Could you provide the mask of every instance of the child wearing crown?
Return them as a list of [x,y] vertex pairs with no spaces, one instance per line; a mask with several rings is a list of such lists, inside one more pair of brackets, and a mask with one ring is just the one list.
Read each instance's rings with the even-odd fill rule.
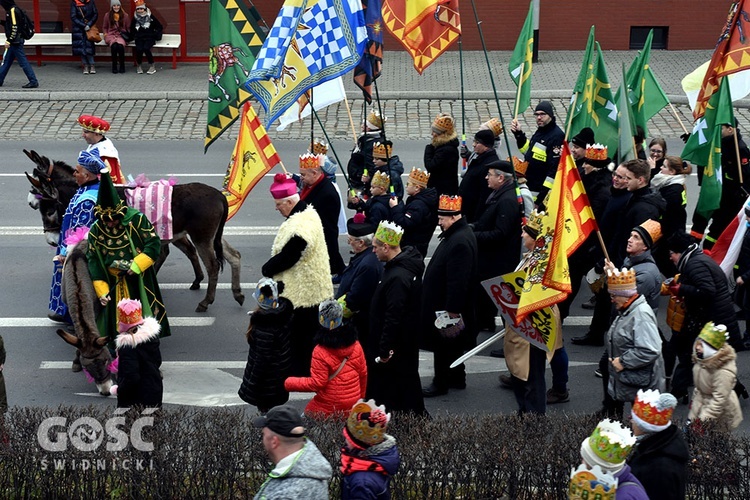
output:
[[112,386],[110,393],[117,396],[117,407],[127,408],[135,406],[160,407],[162,403],[163,385],[160,371],[161,361],[159,334],[161,327],[154,317],[143,317],[141,301],[132,299],[121,299],[117,305],[118,327],[119,334],[115,340],[118,362],[117,385]]
[[350,196],[348,199],[348,208],[356,210],[365,214],[366,221],[372,225],[377,226],[381,220],[388,220],[390,217],[390,210],[389,201],[391,197],[389,194],[390,178],[388,175],[378,171],[374,174],[369,188],[371,196],[365,201],[358,197]]
[[376,406],[374,399],[366,401],[360,399],[352,408],[343,431],[345,443],[341,450],[342,496],[343,500],[378,499],[390,499],[390,478],[397,473],[400,462],[400,457],[395,438],[385,432],[392,415],[386,412],[384,405]]

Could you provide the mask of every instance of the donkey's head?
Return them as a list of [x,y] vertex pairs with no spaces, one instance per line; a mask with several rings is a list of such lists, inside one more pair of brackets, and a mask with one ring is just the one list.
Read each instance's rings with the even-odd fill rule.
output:
[[87,341],[58,328],[57,333],[64,341],[78,349],[78,358],[82,368],[94,381],[100,394],[108,396],[113,383],[112,375],[110,368],[113,361],[109,351],[106,347],[108,340],[106,337],[98,337],[92,341]]

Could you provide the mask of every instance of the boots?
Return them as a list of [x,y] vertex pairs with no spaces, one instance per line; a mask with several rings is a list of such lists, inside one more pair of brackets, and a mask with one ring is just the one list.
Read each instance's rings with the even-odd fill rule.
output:
[[112,65],[112,72],[113,74],[117,74],[118,72],[118,68],[117,63],[114,57],[113,56]]
[[147,69],[147,74],[151,75],[152,74],[156,73],[156,70],[154,64],[151,64],[149,67],[148,71]]

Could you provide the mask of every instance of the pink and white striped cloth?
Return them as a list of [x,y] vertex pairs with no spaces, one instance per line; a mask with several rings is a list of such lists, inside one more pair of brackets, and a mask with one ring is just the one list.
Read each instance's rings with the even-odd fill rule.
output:
[[140,174],[135,181],[128,184],[135,189],[126,189],[126,201],[129,206],[138,210],[145,215],[153,225],[159,237],[163,240],[171,240],[173,236],[171,206],[172,189],[176,181],[173,177],[168,180],[163,179],[152,182],[147,179],[144,174]]

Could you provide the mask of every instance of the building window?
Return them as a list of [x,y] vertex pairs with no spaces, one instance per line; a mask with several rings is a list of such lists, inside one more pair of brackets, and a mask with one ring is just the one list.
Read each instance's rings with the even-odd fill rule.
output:
[[631,26],[630,33],[629,50],[639,50],[643,48],[647,37],[651,29],[653,29],[654,33],[652,41],[652,49],[659,49],[668,50],[668,36],[669,26]]

